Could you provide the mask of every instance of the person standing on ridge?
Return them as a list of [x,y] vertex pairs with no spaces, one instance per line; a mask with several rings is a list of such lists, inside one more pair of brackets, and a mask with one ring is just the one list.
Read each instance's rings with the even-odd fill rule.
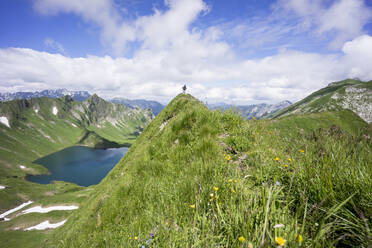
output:
[[183,94],[186,94],[186,88],[187,90],[186,83],[182,88],[183,90]]

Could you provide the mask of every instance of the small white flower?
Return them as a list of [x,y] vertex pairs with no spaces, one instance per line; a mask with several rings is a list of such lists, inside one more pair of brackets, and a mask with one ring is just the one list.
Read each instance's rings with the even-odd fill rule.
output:
[[275,230],[277,228],[281,228],[285,226],[284,224],[278,224],[274,225]]

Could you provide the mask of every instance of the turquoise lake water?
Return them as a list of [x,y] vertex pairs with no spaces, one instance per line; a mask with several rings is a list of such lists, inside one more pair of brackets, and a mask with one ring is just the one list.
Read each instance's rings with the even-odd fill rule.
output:
[[99,183],[121,159],[129,149],[125,147],[121,148],[99,149],[95,149],[87,147],[77,146],[73,146],[49,155],[35,161],[33,162],[45,166],[50,172],[50,174],[38,175],[35,176],[31,175],[27,175],[26,179],[30,181],[42,184],[47,184],[53,181],[63,181],[75,183],[82,186],[87,186]]

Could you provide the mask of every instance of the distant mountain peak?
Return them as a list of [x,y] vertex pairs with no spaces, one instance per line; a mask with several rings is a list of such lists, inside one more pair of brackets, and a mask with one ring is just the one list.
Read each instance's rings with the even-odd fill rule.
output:
[[20,99],[28,99],[41,97],[58,98],[65,96],[70,96],[75,100],[79,101],[83,101],[90,97],[90,95],[88,91],[71,91],[63,88],[61,89],[54,89],[56,90],[50,89],[33,92],[26,92],[4,93],[0,93],[0,101],[8,101]]
[[210,104],[206,105],[211,109],[221,109],[225,110],[230,108],[234,108],[238,110],[244,118],[250,119],[254,117],[259,119],[260,118],[267,118],[269,117],[278,111],[291,105],[292,104],[289,100],[285,100],[276,104],[260,103],[261,104],[239,105],[233,105],[224,103]]
[[134,99],[134,100],[123,98],[119,98],[117,97],[110,100],[112,101],[110,102],[122,104],[128,107],[133,109],[136,108],[140,108],[144,109],[148,108],[151,109],[154,115],[158,115],[160,112],[165,106],[160,103],[156,101],[151,100],[139,99]]

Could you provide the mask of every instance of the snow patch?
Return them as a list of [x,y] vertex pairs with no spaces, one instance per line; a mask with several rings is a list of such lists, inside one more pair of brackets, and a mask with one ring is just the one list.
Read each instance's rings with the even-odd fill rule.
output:
[[63,225],[67,220],[62,220],[64,221],[58,222],[53,224],[49,222],[49,220],[45,221],[37,225],[24,229],[25,231],[34,230],[38,230],[53,229]]
[[53,114],[56,115],[57,115],[58,111],[58,109],[55,105],[53,108]]
[[2,185],[0,185],[0,189],[5,189],[6,187]]
[[9,122],[7,117],[3,116],[0,117],[0,122],[4,124],[5,125],[10,128]]
[[[1,214],[0,213],[0,218],[4,218],[12,213],[17,211],[33,203],[33,201],[29,201],[27,202],[22,204],[16,207],[5,212]],[[5,220],[10,220],[6,218]]]
[[22,169],[28,169],[24,166],[22,165],[18,166]]
[[44,208],[40,206],[36,206],[25,210],[20,214],[35,213],[46,213],[57,210],[74,210],[78,209],[78,206],[71,205],[73,206],[56,206],[46,207]]

